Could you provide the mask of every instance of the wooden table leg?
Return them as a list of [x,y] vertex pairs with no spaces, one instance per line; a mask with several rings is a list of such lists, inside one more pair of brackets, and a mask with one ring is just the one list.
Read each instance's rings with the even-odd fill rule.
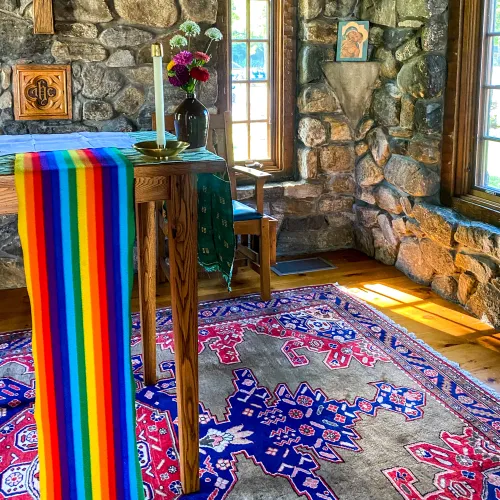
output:
[[136,204],[137,246],[139,293],[141,325],[143,358],[145,385],[153,385],[157,383],[156,370],[156,254],[157,247],[156,234],[155,201]]
[[180,451],[180,474],[185,495],[199,490],[199,467],[198,358],[197,242],[197,177],[193,174],[171,176],[171,196],[167,206],[168,220],[168,237],[174,340],[178,414],[179,445]]

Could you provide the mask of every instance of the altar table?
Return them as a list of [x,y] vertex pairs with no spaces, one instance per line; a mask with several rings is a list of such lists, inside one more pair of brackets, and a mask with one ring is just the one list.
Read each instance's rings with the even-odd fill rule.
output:
[[[173,331],[174,336],[177,391],[180,472],[184,493],[192,493],[199,489],[198,375],[197,254],[197,174],[223,172],[226,168],[225,160],[207,151],[184,152],[180,160],[157,161],[141,155],[133,149],[119,149],[134,165],[140,311],[143,349],[144,376],[146,385],[156,384],[156,296],[157,244],[156,201],[167,200],[169,257]],[[14,177],[14,154],[0,156],[0,215],[17,213],[18,208]],[[133,137],[135,141],[150,140],[156,136],[151,131],[126,134]]]

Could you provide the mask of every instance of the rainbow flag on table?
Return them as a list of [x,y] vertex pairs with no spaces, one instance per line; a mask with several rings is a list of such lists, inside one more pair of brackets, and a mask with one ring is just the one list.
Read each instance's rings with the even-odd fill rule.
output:
[[133,168],[116,149],[100,149],[20,154],[16,156],[15,175],[19,204],[19,229],[23,250],[28,290],[31,300],[36,389],[35,415],[39,442],[40,488],[42,500],[136,500],[144,497],[135,433],[135,385],[132,374],[130,344],[131,327],[130,304],[133,275],[132,250],[135,235],[133,189]]

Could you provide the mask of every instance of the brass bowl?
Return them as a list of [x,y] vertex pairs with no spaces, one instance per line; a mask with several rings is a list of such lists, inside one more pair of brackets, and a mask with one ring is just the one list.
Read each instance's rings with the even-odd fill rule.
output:
[[180,141],[166,141],[165,148],[159,148],[156,141],[143,141],[137,143],[133,145],[134,149],[146,156],[151,157],[158,159],[167,159],[170,157],[175,157],[182,153],[185,149],[189,147],[189,143]]

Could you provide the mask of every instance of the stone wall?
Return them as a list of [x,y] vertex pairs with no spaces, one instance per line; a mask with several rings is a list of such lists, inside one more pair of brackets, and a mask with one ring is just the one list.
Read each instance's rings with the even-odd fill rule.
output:
[[[297,98],[297,183],[286,185],[284,197],[276,196],[278,187],[269,185],[267,210],[282,221],[278,238],[278,253],[288,255],[365,245],[373,255],[375,232],[377,248],[383,243],[380,238],[380,227],[368,228],[359,222],[357,207],[378,206],[388,213],[388,208],[401,209],[399,199],[402,195],[409,203],[419,200],[438,202],[442,98],[446,76],[447,5],[445,1],[413,0],[299,0],[297,64],[298,93]],[[336,63],[337,29],[339,20],[364,19],[370,20],[369,63]],[[245,190],[241,197],[249,197],[249,191]]]
[[[403,195],[410,202],[418,200],[438,202],[442,98],[446,75],[446,46],[447,8],[446,1],[412,0],[299,0],[297,66],[298,91],[297,102],[297,174],[299,182],[287,188],[284,199],[274,196],[277,188],[269,187],[268,212],[283,221],[278,238],[278,252],[286,255],[364,245],[374,247],[373,229],[380,247],[379,227],[365,229],[353,207],[378,206],[385,210],[395,205],[400,208],[399,198]],[[370,20],[369,63],[336,63],[337,29],[339,20],[364,19]]]
[[[155,40],[163,42],[166,58],[170,53],[169,40],[184,19],[192,19],[200,23],[203,30],[216,22],[218,0],[54,0],[55,35],[34,35],[32,19],[33,6],[30,0],[0,0],[0,134],[46,133],[63,133],[79,131],[130,131],[151,128],[151,114],[154,108],[153,74],[150,45]],[[73,120],[29,121],[15,122],[13,116],[12,69],[14,64],[30,64],[70,63],[72,72]],[[24,286],[24,275],[16,216],[0,216],[0,288]],[[218,95],[217,76],[215,68],[216,57],[207,66],[213,77],[200,89],[200,99],[214,113]],[[169,85],[164,85],[167,112],[172,112],[183,99],[183,92]],[[197,48],[205,49],[207,41],[203,40]]]
[[[0,0],[0,132],[8,134],[33,133],[60,133],[76,131],[127,131],[151,127],[151,112],[154,108],[153,76],[150,45],[155,40],[162,41],[168,58],[170,50],[168,42],[183,19],[189,18],[200,22],[203,28],[216,22],[217,0],[153,0],[146,2],[139,0],[54,0],[55,35],[33,35],[32,4],[29,0]],[[15,122],[13,118],[12,67],[18,63],[50,64],[71,63],[73,86],[73,120]],[[214,108],[217,98],[217,77],[211,79],[201,90],[201,100],[209,107]],[[183,98],[183,92],[166,84],[165,94],[167,108],[171,113]],[[207,42],[200,37],[200,48],[205,48]],[[210,63],[208,67],[214,75],[214,64]]]
[[443,101],[446,79],[447,0],[434,1],[424,0],[362,0],[360,17],[371,22],[369,58],[380,62],[380,78],[369,108],[361,124],[367,132],[356,145],[360,152],[355,169],[356,186],[355,227],[356,246],[387,265],[394,265],[398,257],[402,228],[412,214],[412,206],[417,202],[439,203],[441,141]]
[[[468,220],[439,205],[443,99],[446,81],[446,60],[448,0],[299,0],[298,84],[297,168],[300,181],[284,188],[270,185],[267,209],[282,221],[277,250],[284,255],[354,246],[387,265],[394,265],[412,279],[426,285],[448,300],[461,304],[474,314],[496,326],[500,326],[500,229]],[[361,19],[370,20],[369,63],[334,63],[337,38],[337,24],[339,19]],[[239,194],[243,198],[250,196],[251,190],[246,189]]]
[[440,172],[443,100],[446,78],[447,0],[362,0],[360,17],[372,21],[370,59],[380,62],[380,86],[374,93],[371,105],[361,126],[370,123],[370,129],[365,138],[355,144],[359,153],[355,166],[356,193],[354,233],[357,247],[387,265],[394,265],[413,280],[432,287],[434,291],[446,299],[463,305],[472,313],[496,326],[500,327],[500,230],[459,216],[451,210],[439,206]]

